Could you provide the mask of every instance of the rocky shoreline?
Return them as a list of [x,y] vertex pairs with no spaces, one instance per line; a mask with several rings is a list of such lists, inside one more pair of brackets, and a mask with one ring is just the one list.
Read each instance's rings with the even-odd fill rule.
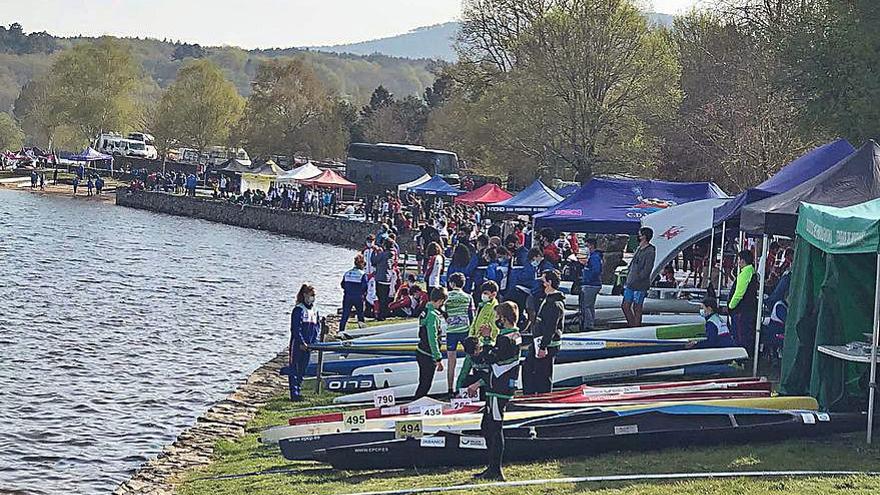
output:
[[[229,395],[224,399],[214,404],[189,427],[182,432],[173,443],[164,447],[157,457],[146,462],[126,481],[120,484],[113,493],[117,495],[170,495],[174,493],[180,476],[190,470],[211,464],[213,460],[214,447],[219,440],[232,440],[245,435],[247,425],[270,400],[279,395],[288,393],[288,379],[279,373],[280,369],[288,364],[288,351],[286,347],[273,358],[258,368]],[[337,315],[331,314],[326,316],[327,340],[334,340],[339,321]]]
[[287,364],[288,354],[286,349],[257,369],[226,398],[215,404],[196,420],[195,424],[182,432],[173,443],[165,447],[156,458],[147,462],[134,473],[131,478],[121,484],[113,493],[117,495],[166,495],[175,493],[175,479],[185,471],[210,464],[216,442],[225,439],[231,440],[244,435],[248,423],[269,400],[287,391],[287,378],[279,374],[279,369]]

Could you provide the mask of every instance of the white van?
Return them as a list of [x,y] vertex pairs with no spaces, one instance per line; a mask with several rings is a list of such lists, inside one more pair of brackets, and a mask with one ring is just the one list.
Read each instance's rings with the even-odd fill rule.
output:
[[126,156],[151,159],[156,159],[156,151],[154,147],[149,151],[144,141],[139,141],[123,138],[119,133],[101,133],[94,142],[94,148],[100,152],[114,156]]
[[247,153],[243,148],[228,148],[220,146],[211,146],[205,153],[207,157],[206,161],[208,165],[217,166],[227,161],[227,160],[235,158],[245,166],[251,166],[252,162]]
[[146,159],[158,159],[158,154],[157,150],[155,147],[155,138],[149,134],[141,132],[134,132],[128,134],[128,140],[144,143],[146,155]]

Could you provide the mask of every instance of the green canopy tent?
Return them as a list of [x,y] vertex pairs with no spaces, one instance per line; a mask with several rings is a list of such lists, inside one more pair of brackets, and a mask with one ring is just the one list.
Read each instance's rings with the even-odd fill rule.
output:
[[[864,362],[870,362],[868,394],[868,442],[871,443],[876,377],[878,341],[880,337],[880,224],[880,199],[842,208],[804,203],[800,206],[797,227],[796,253],[789,292],[790,306],[786,321],[781,390],[784,394],[810,394],[817,398],[821,408],[828,410],[845,408],[865,398],[860,382],[865,370]],[[872,328],[870,359],[865,355],[838,358],[826,355],[825,350],[862,340],[867,328]]]

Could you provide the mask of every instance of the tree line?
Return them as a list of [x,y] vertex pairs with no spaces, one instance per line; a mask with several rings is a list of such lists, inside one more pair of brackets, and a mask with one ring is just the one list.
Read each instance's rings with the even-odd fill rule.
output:
[[[841,136],[857,145],[877,135],[880,87],[875,71],[880,55],[880,31],[873,29],[880,12],[867,0],[722,0],[676,19],[671,29],[652,25],[632,0],[465,0],[456,48],[460,60],[436,68],[434,82],[419,96],[396,96],[383,85],[375,89],[367,105],[360,106],[323,80],[317,67],[304,54],[259,62],[246,98],[212,58],[187,58],[172,83],[162,88],[143,84],[125,46],[106,38],[62,52],[45,78],[33,80],[23,90],[14,111],[28,135],[93,135],[97,129],[116,129],[138,120],[166,146],[243,145],[254,157],[301,154],[319,158],[343,158],[350,141],[415,143],[455,151],[481,172],[510,177],[521,185],[535,177],[585,180],[597,174],[626,174],[674,180],[713,180],[732,193],[766,179],[787,162],[819,144]],[[91,49],[113,55],[94,58]]]

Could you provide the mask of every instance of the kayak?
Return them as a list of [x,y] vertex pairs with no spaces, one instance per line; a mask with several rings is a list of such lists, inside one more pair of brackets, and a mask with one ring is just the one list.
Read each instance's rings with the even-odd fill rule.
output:
[[[589,455],[618,450],[644,450],[683,446],[776,440],[807,437],[859,430],[864,427],[863,415],[856,413],[818,413],[810,411],[785,411],[692,405],[676,405],[641,409],[609,415],[606,411],[589,411],[553,416],[505,428],[505,461],[531,461]],[[340,446],[315,451],[313,456],[337,469],[353,470],[485,465],[487,444],[477,431],[445,432],[419,437]]]
[[[561,398],[591,394],[602,395],[639,392],[652,390],[681,389],[704,386],[708,384],[759,383],[767,383],[765,378],[740,377],[703,380],[654,382],[638,384],[619,384],[597,387],[583,385],[563,390],[528,396],[517,396],[512,401],[517,403],[554,401]],[[365,410],[365,414],[368,419],[409,414],[411,408],[420,408],[441,405],[447,408],[451,408],[448,403],[439,401],[428,397],[424,397],[406,404],[392,407],[370,408]],[[331,412],[305,416],[301,416],[289,419],[288,425],[293,425],[343,421],[343,412]]]
[[[725,364],[738,359],[743,359],[748,355],[743,348],[722,348],[720,349],[694,349],[619,357],[555,365],[553,376],[554,384],[575,386],[592,381],[640,376],[649,373],[684,368],[691,365],[718,364]],[[335,397],[333,402],[338,404],[372,402],[374,392],[362,392]],[[418,384],[411,383],[384,389],[393,392],[396,398],[402,399],[414,396]],[[446,373],[436,373],[429,395],[442,395],[448,392]]]
[[[685,299],[669,298],[649,298],[644,299],[643,310],[646,313],[698,313],[701,305]],[[599,295],[598,294],[594,308],[598,311],[608,309],[620,309],[623,301],[623,296]],[[578,296],[570,294],[565,296],[565,306],[572,308],[579,308]]]
[[[344,355],[332,355],[336,359],[328,359],[331,355],[325,355],[325,359],[323,363],[322,372],[323,376],[332,375],[350,375],[356,369],[373,365],[382,365],[396,363],[401,363],[410,361],[415,362],[415,356],[367,356],[351,354],[343,356]],[[306,370],[306,376],[316,376],[317,372],[317,366],[316,359],[312,358]]]

